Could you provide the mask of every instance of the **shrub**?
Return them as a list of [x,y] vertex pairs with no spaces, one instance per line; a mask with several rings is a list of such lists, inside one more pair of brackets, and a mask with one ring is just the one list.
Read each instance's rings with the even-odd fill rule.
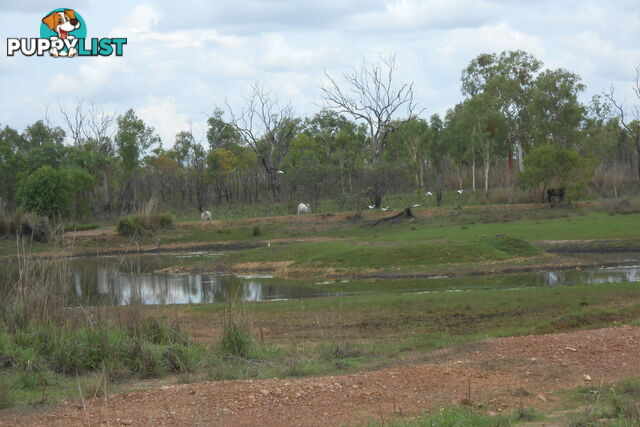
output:
[[253,228],[252,233],[253,231],[253,236],[259,236],[261,234],[261,230],[259,226],[257,225],[256,224]]
[[[521,187],[525,189],[542,191],[549,188],[566,188],[569,199],[574,198],[582,193],[593,173],[594,169],[592,162],[588,159],[581,157],[575,150],[561,148],[551,144],[544,144],[533,149],[524,159],[525,171],[518,174]],[[541,196],[544,200],[544,193],[540,192]]]
[[118,220],[116,227],[118,233],[128,236],[140,236],[155,231],[163,229],[170,229],[173,225],[173,217],[169,214],[155,214],[151,213],[146,215],[138,214],[134,214],[122,217]]

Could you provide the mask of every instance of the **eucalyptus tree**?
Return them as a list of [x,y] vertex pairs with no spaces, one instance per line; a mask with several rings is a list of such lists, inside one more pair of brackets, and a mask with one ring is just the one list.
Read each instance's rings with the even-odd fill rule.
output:
[[197,142],[193,134],[192,128],[187,131],[181,131],[177,133],[173,149],[176,159],[183,168],[189,197],[192,193],[192,189],[195,190],[196,202],[201,213],[204,210],[206,187],[207,152],[201,143]]
[[449,141],[445,132],[445,124],[437,113],[430,117],[428,128],[425,133],[425,154],[433,172],[435,181],[435,185],[436,199],[439,206],[443,199],[443,181],[444,167],[448,149],[447,144]]
[[530,128],[530,147],[550,142],[565,148],[575,147],[580,141],[581,132],[580,128],[586,113],[586,109],[578,100],[578,96],[585,88],[578,75],[562,69],[555,70],[545,70],[538,75],[531,89],[529,112]]
[[542,66],[542,62],[530,54],[521,50],[505,51],[500,54],[482,54],[474,58],[462,74],[462,92],[468,99],[483,93],[499,100],[499,110],[503,115],[507,123],[506,143],[509,151],[508,158],[509,170],[513,171],[513,157],[514,149],[517,156],[519,169],[524,170],[524,149],[529,143],[529,130],[527,125],[531,123],[528,116],[531,97],[531,90],[535,83],[536,77]]
[[128,111],[117,117],[117,131],[115,137],[115,141],[117,152],[121,160],[121,164],[124,184],[121,188],[121,199],[122,207],[127,211],[131,211],[137,201],[135,182],[136,173],[142,158],[153,145],[160,143],[160,139],[155,132],[154,128],[146,125],[135,113],[133,109],[129,109]]

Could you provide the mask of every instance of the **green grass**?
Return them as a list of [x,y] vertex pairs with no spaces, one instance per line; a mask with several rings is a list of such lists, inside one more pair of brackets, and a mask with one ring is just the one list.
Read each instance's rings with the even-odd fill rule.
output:
[[81,231],[92,230],[100,228],[100,224],[94,223],[89,223],[85,224],[69,224],[64,226],[64,232],[77,231]]
[[640,425],[640,377],[629,377],[615,384],[595,384],[575,389],[564,393],[569,395],[569,404],[577,405],[566,421],[568,426],[598,426],[603,425],[621,427],[628,427]]
[[514,410],[511,414],[501,415],[487,415],[468,407],[462,406],[454,406],[416,417],[404,417],[382,423],[378,422],[371,422],[366,425],[371,426],[377,426],[386,425],[390,426],[429,427],[464,427],[468,426],[479,427],[503,427],[512,426],[522,421],[531,421],[538,420],[540,416],[537,411],[527,408],[521,408]]
[[223,261],[239,262],[294,261],[294,266],[345,268],[366,268],[370,267],[391,269],[399,267],[441,264],[452,262],[472,262],[509,259],[518,256],[529,256],[539,254],[539,250],[520,240],[506,237],[495,239],[480,239],[473,241],[461,241],[439,240],[422,242],[410,241],[406,243],[399,241],[390,241],[371,243],[364,243],[355,241],[345,242],[325,242],[303,243],[275,246],[271,248],[258,248],[229,254]]

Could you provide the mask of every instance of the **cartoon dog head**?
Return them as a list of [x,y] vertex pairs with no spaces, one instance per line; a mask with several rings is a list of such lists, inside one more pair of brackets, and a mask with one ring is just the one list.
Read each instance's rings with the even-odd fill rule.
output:
[[81,27],[80,21],[76,19],[74,10],[70,9],[65,9],[64,11],[54,12],[43,18],[42,21],[47,27],[56,32],[61,39],[66,39],[69,32],[73,31]]

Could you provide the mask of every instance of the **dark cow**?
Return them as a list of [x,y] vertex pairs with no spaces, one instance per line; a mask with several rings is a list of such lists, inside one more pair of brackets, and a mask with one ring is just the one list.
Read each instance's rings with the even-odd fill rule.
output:
[[551,203],[554,197],[558,198],[560,202],[563,202],[565,189],[563,188],[549,188],[551,189],[547,189],[548,202]]

